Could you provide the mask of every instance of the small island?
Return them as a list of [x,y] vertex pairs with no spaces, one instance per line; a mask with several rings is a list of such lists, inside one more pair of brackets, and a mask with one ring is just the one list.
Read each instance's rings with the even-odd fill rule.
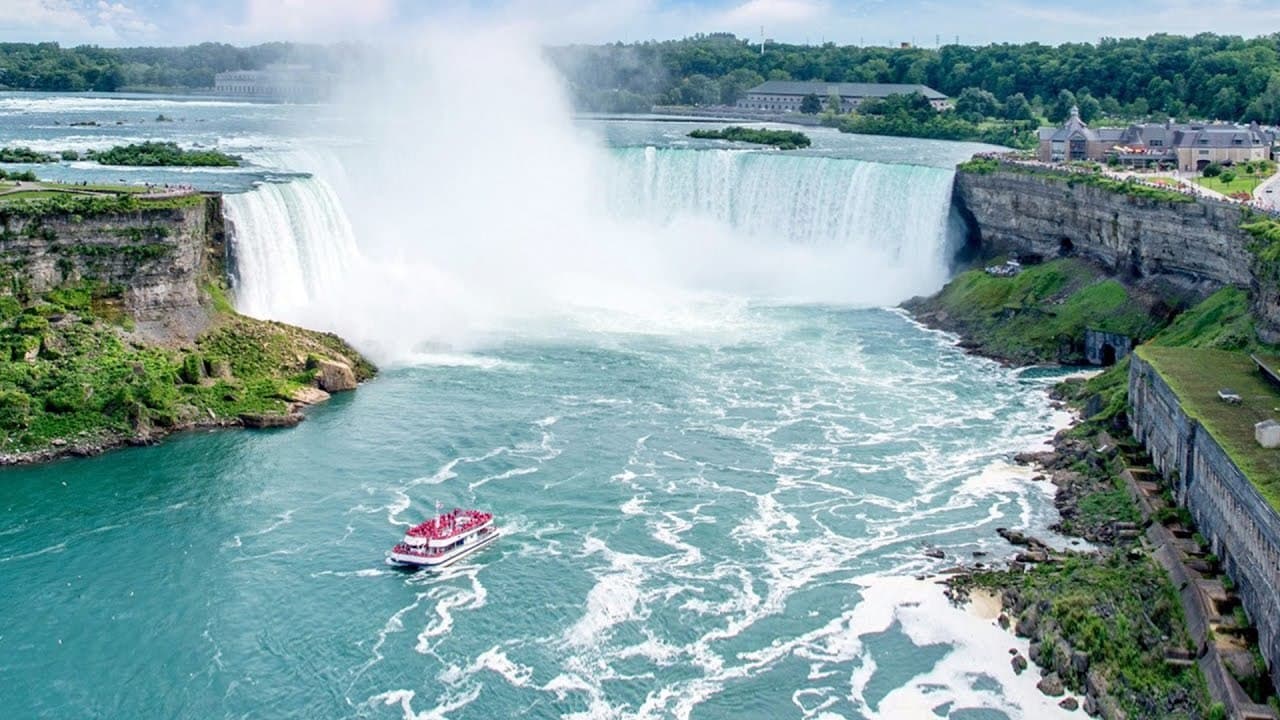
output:
[[43,164],[65,161],[88,160],[104,165],[154,167],[239,167],[242,158],[213,149],[183,149],[175,143],[149,141],[125,146],[116,146],[104,151],[88,151],[82,154],[72,150],[65,150],[57,155],[39,152],[27,147],[0,148],[0,163]]
[[739,126],[732,126],[717,130],[693,130],[687,136],[697,139],[714,139],[766,145],[770,145],[782,150],[792,150],[809,147],[811,143],[810,138],[803,133],[796,131],[757,129],[747,128]]
[[106,165],[159,167],[164,166],[203,167],[235,167],[240,165],[240,157],[223,153],[215,149],[185,150],[172,142],[146,142],[123,146],[117,146],[105,151],[87,153],[87,159]]

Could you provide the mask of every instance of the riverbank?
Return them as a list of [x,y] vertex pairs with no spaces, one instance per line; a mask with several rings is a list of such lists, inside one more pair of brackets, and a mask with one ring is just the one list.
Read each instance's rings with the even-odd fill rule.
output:
[[[1039,477],[1056,487],[1055,505],[1062,519],[1053,530],[1091,545],[1090,552],[1055,551],[1044,541],[1010,529],[1000,533],[1019,549],[1005,569],[970,568],[948,582],[953,600],[967,603],[975,590],[998,599],[1002,615],[997,622],[1031,641],[1029,653],[1010,658],[1015,668],[1036,664],[1046,673],[1040,689],[1070,708],[1078,704],[1094,715],[1131,718],[1210,717],[1246,705],[1257,711],[1273,695],[1264,666],[1244,661],[1256,655],[1256,633],[1243,616],[1231,621],[1231,648],[1211,647],[1195,605],[1181,600],[1165,558],[1170,554],[1147,538],[1153,525],[1176,527],[1187,537],[1198,537],[1185,510],[1177,511],[1171,501],[1156,517],[1140,508],[1125,479],[1125,472],[1151,464],[1129,432],[1126,413],[1128,365],[1126,360],[1091,378],[1061,383],[1054,394],[1081,414],[1077,423],[1055,436],[1052,451],[1019,455],[1018,460],[1036,467]],[[1246,292],[1228,287],[1180,312],[1159,294],[1084,258],[1063,258],[1005,272],[1001,256],[959,274],[937,295],[903,304],[923,324],[956,333],[967,350],[1013,365],[1082,363],[1086,332],[1100,328],[1156,346],[1217,347],[1237,351],[1260,348]],[[1188,548],[1187,563],[1201,563],[1206,583],[1220,572],[1206,547]]]

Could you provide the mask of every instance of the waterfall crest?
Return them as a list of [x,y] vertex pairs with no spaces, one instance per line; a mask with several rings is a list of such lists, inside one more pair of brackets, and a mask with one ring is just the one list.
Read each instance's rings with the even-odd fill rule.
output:
[[239,311],[252,316],[268,319],[296,320],[299,312],[325,294],[339,292],[348,271],[357,260],[357,249],[351,225],[338,198],[329,185],[317,178],[309,177],[282,183],[263,183],[250,192],[226,196],[225,214],[232,225],[236,305]]
[[334,330],[394,357],[421,343],[467,346],[513,332],[572,325],[586,315],[653,316],[653,327],[668,323],[674,307],[693,297],[729,297],[746,302],[817,302],[860,306],[889,304],[936,289],[945,280],[950,244],[948,225],[951,170],[769,152],[641,147],[602,152],[589,167],[592,182],[557,206],[555,190],[531,189],[531,197],[489,198],[489,214],[474,216],[474,207],[426,196],[388,220],[389,209],[372,206],[380,221],[368,226],[368,238],[349,218],[341,196],[320,176],[261,185],[251,192],[227,197],[226,209],[234,228],[238,307],[248,314]]

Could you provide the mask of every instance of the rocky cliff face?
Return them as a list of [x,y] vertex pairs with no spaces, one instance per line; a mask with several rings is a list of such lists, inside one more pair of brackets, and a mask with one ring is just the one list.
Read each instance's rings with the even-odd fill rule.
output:
[[209,275],[220,276],[225,245],[220,195],[187,197],[169,207],[88,215],[68,214],[16,215],[5,218],[0,235],[0,255],[23,292],[36,296],[60,287],[88,282],[113,288],[124,312],[135,320],[138,332],[150,340],[192,340],[207,327],[211,316],[201,302],[201,284]]
[[1072,253],[1088,257],[1119,274],[1137,278],[1159,276],[1185,285],[1217,288],[1226,285],[1249,286],[1252,281],[1248,234],[1241,230],[1241,211],[1238,206],[1217,202],[1168,202],[1130,196],[1109,190],[1026,173],[999,171],[986,174],[959,172],[954,187],[954,200],[971,220],[983,246],[997,252],[1030,253],[1050,258]]
[[150,443],[177,429],[206,426],[281,427],[303,420],[300,410],[372,377],[377,369],[337,336],[238,315],[227,299],[226,247],[221,198],[216,195],[146,198],[103,193],[68,193],[0,203],[0,464],[34,462],[64,455],[92,454],[124,443]]
[[1240,227],[1244,219],[1240,206],[1216,201],[1173,202],[1137,197],[1056,177],[1000,169],[989,173],[957,172],[952,201],[969,223],[975,240],[986,254],[1007,253],[1051,258],[1070,254],[1092,259],[1130,282],[1152,282],[1170,285],[1200,297],[1226,286],[1235,286],[1250,290],[1260,338],[1268,342],[1280,342],[1280,295],[1255,275],[1256,259],[1249,250],[1252,238]]

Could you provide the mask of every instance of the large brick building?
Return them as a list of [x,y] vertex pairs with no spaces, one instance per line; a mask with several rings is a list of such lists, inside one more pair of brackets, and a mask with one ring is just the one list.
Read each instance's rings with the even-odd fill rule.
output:
[[1184,171],[1199,171],[1211,163],[1230,165],[1270,158],[1277,138],[1275,132],[1266,130],[1255,124],[1249,126],[1221,123],[1155,123],[1135,124],[1122,128],[1091,128],[1080,118],[1077,108],[1072,108],[1071,115],[1060,128],[1041,128],[1039,139],[1039,160],[1046,162],[1059,162],[1089,160],[1102,161],[1114,158],[1127,165],[1172,167]]
[[947,107],[947,96],[926,86],[917,84],[803,82],[791,81],[767,81],[749,90],[746,96],[737,102],[738,109],[782,113],[799,112],[803,98],[811,94],[820,97],[824,107],[832,95],[840,96],[842,112],[851,112],[865,100],[871,98],[882,99],[892,95],[922,94],[938,111]]

